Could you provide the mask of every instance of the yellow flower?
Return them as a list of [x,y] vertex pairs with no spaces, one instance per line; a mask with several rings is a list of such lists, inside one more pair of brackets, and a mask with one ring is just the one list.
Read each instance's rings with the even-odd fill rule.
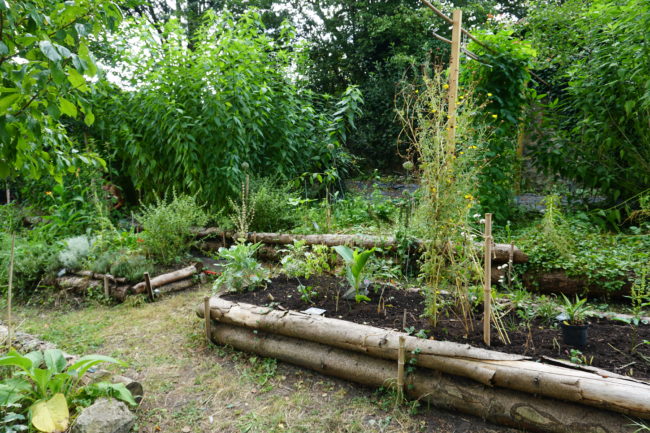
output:
[[477,149],[477,146],[473,145],[468,148],[472,149]]
[[460,100],[464,99],[464,97],[465,96],[461,95],[459,97]]
[[462,155],[465,153],[462,151],[460,151],[459,154]]
[[47,191],[46,190],[45,195],[51,196],[52,194],[52,192],[51,191]]
[[492,97],[493,96],[492,93],[487,93],[488,98],[489,97]]
[[416,89],[415,92],[416,94],[419,93],[419,90]]
[[433,110],[432,108],[431,113],[435,113],[438,111],[434,109]]
[[496,114],[492,114],[492,118],[497,119],[498,117],[498,115]]
[[449,85],[448,84],[444,84],[443,87],[444,89],[448,89],[449,87]]
[[467,194],[463,197],[468,200],[472,200],[474,199],[472,195],[471,194]]

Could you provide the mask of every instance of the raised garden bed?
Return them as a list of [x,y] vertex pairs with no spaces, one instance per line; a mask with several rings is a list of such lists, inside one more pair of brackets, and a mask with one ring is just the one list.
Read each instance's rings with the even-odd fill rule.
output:
[[[420,316],[424,308],[424,300],[421,293],[388,286],[376,286],[371,288],[371,302],[358,303],[340,298],[345,289],[345,281],[339,277],[322,275],[299,281],[306,286],[313,286],[319,293],[313,299],[313,306],[325,310],[325,316],[345,320],[356,323],[401,331],[406,328],[415,333],[436,339],[470,344],[476,347],[484,347],[480,315],[474,319],[474,329],[466,335],[464,327],[460,321],[453,317],[440,317],[437,328],[432,328],[430,321]],[[630,353],[630,349],[644,340],[650,340],[650,326],[641,325],[634,328],[620,321],[593,318],[590,325],[588,345],[580,349],[582,354],[581,359],[596,367],[642,379],[650,379],[650,365],[643,357],[650,359],[650,345],[642,345],[636,348],[637,355]],[[570,359],[572,347],[563,344],[559,327],[552,328],[538,320],[533,321],[529,329],[519,323],[515,315],[506,318],[511,345],[505,345],[498,339],[494,337],[490,349],[503,352],[525,355],[537,359],[544,357]],[[281,276],[273,279],[266,288],[248,292],[222,295],[224,299],[256,305],[297,311],[301,311],[311,306],[302,300],[297,290],[298,280]],[[406,319],[404,328],[404,314],[406,310]],[[380,301],[384,308],[379,308]]]

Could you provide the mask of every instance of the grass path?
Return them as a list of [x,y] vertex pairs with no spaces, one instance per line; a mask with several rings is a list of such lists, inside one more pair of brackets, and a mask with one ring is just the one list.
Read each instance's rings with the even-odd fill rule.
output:
[[20,330],[34,334],[54,343],[67,352],[77,354],[98,353],[113,356],[129,363],[129,369],[125,373],[144,384],[145,397],[138,411],[137,433],[181,433],[192,432],[239,433],[302,432],[306,433],[371,432],[500,433],[517,433],[513,430],[489,425],[475,418],[424,408],[416,408],[417,414],[412,416],[413,405],[394,408],[390,397],[283,363],[208,344],[204,340],[201,322],[192,311],[207,292],[206,287],[166,297],[154,303],[137,306],[120,305],[116,307],[94,306],[76,310],[17,308],[21,321]]

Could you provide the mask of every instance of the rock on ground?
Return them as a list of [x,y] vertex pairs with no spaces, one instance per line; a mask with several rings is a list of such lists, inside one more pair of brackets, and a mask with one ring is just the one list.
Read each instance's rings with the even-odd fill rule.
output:
[[129,433],[134,425],[136,417],[130,412],[126,404],[120,401],[112,399],[100,398],[94,404],[83,410],[76,420],[72,428],[71,433]]

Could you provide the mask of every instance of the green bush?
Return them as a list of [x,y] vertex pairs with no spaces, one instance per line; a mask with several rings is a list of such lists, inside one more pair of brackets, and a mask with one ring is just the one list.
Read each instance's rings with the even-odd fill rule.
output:
[[196,201],[194,197],[186,195],[177,195],[173,193],[171,202],[157,198],[153,204],[144,206],[142,211],[137,219],[141,223],[144,230],[141,237],[143,240],[142,247],[148,256],[163,264],[170,264],[181,259],[195,243],[195,236],[192,229],[203,226],[208,222],[208,217],[204,210]]
[[260,247],[261,243],[252,244],[240,243],[227,248],[220,248],[218,254],[218,258],[226,261],[221,274],[215,281],[212,288],[214,293],[230,290],[240,292],[246,290],[252,290],[268,281],[270,275],[269,271],[260,264],[254,257],[255,254]]
[[[56,270],[59,263],[58,258],[58,250],[60,246],[54,243],[50,243],[36,238],[21,235],[16,237],[15,246],[14,271],[13,286],[14,292],[18,295],[29,295],[43,277],[47,274],[53,273]],[[0,286],[4,292],[6,290],[8,282],[8,271],[10,258],[11,240],[11,236],[6,233],[0,233]]]
[[137,254],[131,255],[119,255],[109,268],[110,274],[116,277],[123,277],[132,282],[136,282],[143,281],[145,272],[152,274],[154,270],[154,265],[147,257]]
[[295,227],[298,223],[298,218],[294,208],[290,203],[291,198],[295,198],[288,185],[279,185],[267,178],[256,180],[252,182],[252,195],[251,202],[254,203],[254,216],[250,226],[250,230],[258,232],[279,232],[289,230]]

